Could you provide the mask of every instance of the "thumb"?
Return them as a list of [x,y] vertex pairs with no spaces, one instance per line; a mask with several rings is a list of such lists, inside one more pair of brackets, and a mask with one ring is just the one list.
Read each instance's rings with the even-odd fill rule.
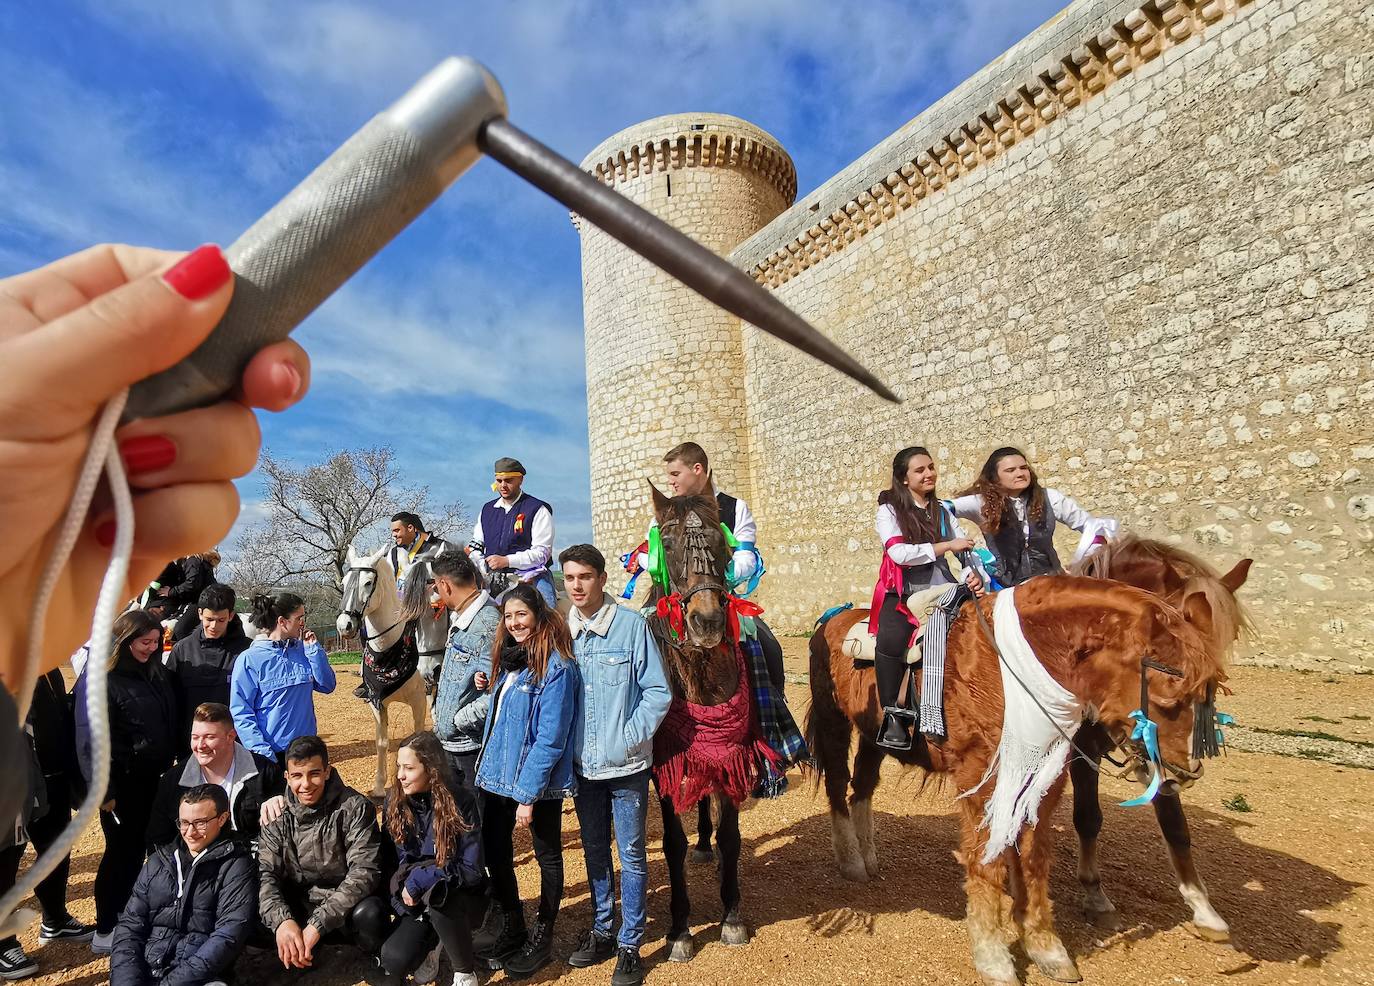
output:
[[[36,403],[51,406],[56,395],[68,394],[67,406],[99,405],[124,388],[169,367],[191,353],[209,335],[226,310],[232,294],[233,273],[218,246],[207,243],[162,270],[149,272],[93,298],[90,302],[14,340],[10,365],[25,367],[8,397],[18,408]],[[79,382],[79,392],[72,393],[73,384]]]

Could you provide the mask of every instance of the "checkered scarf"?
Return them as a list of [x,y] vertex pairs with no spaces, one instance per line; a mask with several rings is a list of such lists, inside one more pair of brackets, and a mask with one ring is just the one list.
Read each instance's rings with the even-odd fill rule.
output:
[[769,675],[762,646],[756,635],[745,632],[741,633],[739,644],[748,671],[762,738],[778,756],[777,763],[762,758],[760,779],[753,792],[755,797],[764,798],[778,797],[787,790],[786,770],[790,767],[811,760],[805,741],[782,696],[774,688]]

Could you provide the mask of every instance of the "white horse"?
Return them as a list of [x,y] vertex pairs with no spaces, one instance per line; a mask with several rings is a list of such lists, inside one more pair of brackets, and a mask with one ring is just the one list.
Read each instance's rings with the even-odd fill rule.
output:
[[[343,639],[351,639],[365,626],[367,637],[362,646],[375,655],[384,653],[398,642],[411,624],[435,622],[429,618],[429,590],[423,579],[408,581],[406,600],[399,599],[394,573],[385,559],[385,548],[370,555],[358,555],[350,545],[344,577],[340,614],[336,622],[337,629]],[[373,709],[376,722],[377,765],[373,793],[377,797],[383,797],[388,776],[388,755],[390,744],[388,708],[401,703],[410,708],[415,731],[426,729],[428,708],[423,677],[412,673],[401,685]]]

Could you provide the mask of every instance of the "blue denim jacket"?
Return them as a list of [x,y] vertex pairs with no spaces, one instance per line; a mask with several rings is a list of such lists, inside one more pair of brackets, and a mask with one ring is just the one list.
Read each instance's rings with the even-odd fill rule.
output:
[[436,693],[434,712],[434,732],[445,749],[454,753],[472,753],[481,747],[484,723],[479,719],[459,725],[456,721],[459,711],[484,697],[472,680],[479,671],[490,671],[493,641],[500,622],[500,610],[484,590],[482,594],[464,613],[457,614],[449,633],[448,642]]
[[516,681],[502,697],[502,689],[511,672],[502,672],[490,697],[495,714],[488,715],[482,752],[477,769],[477,786],[485,791],[510,798],[524,805],[543,799],[560,799],[577,793],[573,764],[573,725],[580,721],[582,689],[579,669],[573,661],[552,653],[545,676],[536,682],[528,668],[516,673]]
[[606,598],[607,605],[590,621],[573,620],[579,629],[573,647],[583,682],[583,714],[575,731],[574,752],[578,776],[591,780],[603,780],[630,775],[652,766],[653,738],[668,709],[671,695],[662,659],[643,616]]

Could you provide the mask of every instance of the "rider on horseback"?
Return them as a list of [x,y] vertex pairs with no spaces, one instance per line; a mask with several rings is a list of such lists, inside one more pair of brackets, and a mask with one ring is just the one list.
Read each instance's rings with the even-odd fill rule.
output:
[[391,535],[396,545],[388,551],[386,557],[396,576],[398,595],[404,592],[406,574],[409,569],[423,560],[427,560],[451,548],[443,539],[428,532],[419,516],[412,512],[402,510],[391,518]]
[[556,593],[550,569],[554,536],[552,506],[522,491],[526,469],[517,459],[503,456],[494,463],[495,477],[492,488],[499,496],[482,507],[467,550],[486,578],[493,596],[499,600],[517,581],[532,584],[550,606],[556,606]]

